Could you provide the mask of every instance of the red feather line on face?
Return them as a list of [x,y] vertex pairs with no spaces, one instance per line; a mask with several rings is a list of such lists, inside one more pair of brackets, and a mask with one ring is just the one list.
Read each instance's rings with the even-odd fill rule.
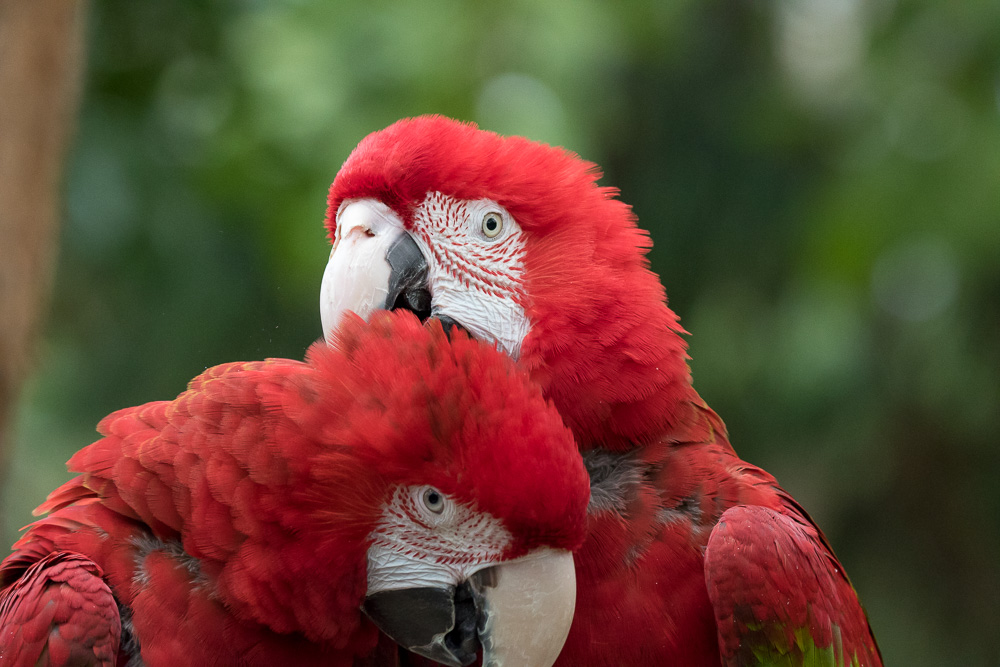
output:
[[424,248],[433,254],[437,268],[446,272],[454,279],[463,282],[465,286],[501,298],[509,294],[520,304],[524,305],[525,295],[523,287],[515,276],[524,260],[524,251],[517,242],[515,237],[511,236],[483,247],[477,247],[467,242],[464,233],[469,221],[465,218],[465,209],[456,199],[434,192],[427,195],[410,221],[411,231],[422,240]]
[[516,137],[505,137],[436,115],[403,120],[365,138],[348,158],[331,187],[326,225],[332,240],[335,235],[336,213],[344,199],[372,197],[393,208],[407,226],[414,227],[413,212],[429,193],[438,192],[461,200],[492,199],[508,210],[527,236],[524,264],[525,295],[517,295],[532,326],[520,350],[520,363],[531,372],[586,448],[592,442],[618,451],[651,442],[689,418],[687,405],[697,398],[690,384],[685,345],[676,315],[666,306],[666,294],[645,256],[652,244],[647,232],[639,229],[629,206],[617,199],[617,189],[597,186],[600,168],[565,150]]

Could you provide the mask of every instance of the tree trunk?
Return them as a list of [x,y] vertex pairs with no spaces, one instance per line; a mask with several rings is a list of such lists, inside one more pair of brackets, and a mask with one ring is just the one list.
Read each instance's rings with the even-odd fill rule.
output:
[[0,480],[5,467],[12,417],[22,383],[30,370],[34,347],[47,308],[54,271],[61,208],[60,199],[63,163],[75,120],[81,80],[86,3],[82,0],[0,0]]

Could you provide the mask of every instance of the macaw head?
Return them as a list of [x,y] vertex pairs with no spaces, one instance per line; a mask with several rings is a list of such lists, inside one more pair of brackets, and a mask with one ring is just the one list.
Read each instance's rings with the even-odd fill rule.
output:
[[363,609],[376,624],[400,645],[448,666],[470,665],[482,646],[484,665],[552,665],[570,628],[575,602],[575,579],[572,552],[584,541],[589,482],[571,433],[538,389],[503,353],[458,331],[448,335],[437,321],[424,325],[410,313],[385,313],[374,316],[370,325],[352,315],[333,334],[330,346],[313,346],[309,360],[316,370],[315,380],[304,393],[311,406],[303,412],[303,432],[314,433],[326,444],[309,462],[310,484],[303,487],[312,525],[330,525],[344,544],[363,545],[367,580]]
[[365,138],[346,160],[330,189],[327,226],[334,245],[321,287],[321,308],[324,330],[330,333],[348,310],[367,318],[376,309],[405,309],[461,326],[476,338],[491,341],[531,372],[585,447],[594,444],[623,449],[663,433],[692,394],[682,331],[645,256],[652,243],[614,189],[597,185],[598,168],[567,151],[516,137],[505,137],[437,115],[402,120]]

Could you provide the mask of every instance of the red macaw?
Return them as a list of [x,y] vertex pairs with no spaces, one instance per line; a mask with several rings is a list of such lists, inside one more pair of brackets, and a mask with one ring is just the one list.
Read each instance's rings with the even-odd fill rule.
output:
[[572,620],[575,586],[571,551],[584,541],[589,483],[574,440],[557,413],[505,355],[464,335],[447,336],[439,324],[424,326],[410,313],[400,313],[366,324],[354,317],[333,335],[333,346],[314,345],[303,362],[280,359],[217,366],[196,377],[178,398],[114,412],[99,424],[101,439],[79,451],[68,464],[79,476],[53,492],[38,511],[50,514],[30,526],[0,568],[0,665],[306,665],[393,664],[397,646],[380,641],[376,625],[403,645],[447,665],[469,664],[482,644],[485,659],[496,665],[552,665]]
[[321,289],[321,312],[328,332],[347,310],[366,316],[378,308],[402,308],[458,325],[515,357],[553,402],[576,436],[592,481],[588,539],[577,557],[578,607],[559,665],[881,665],[879,650],[857,595],[821,530],[768,473],[740,459],[729,444],[724,424],[692,388],[682,328],[645,256],[652,243],[614,189],[596,185],[600,169],[565,150],[477,129],[475,125],[432,116],[403,120],[365,138],[345,162],[330,189],[327,227],[334,245]]

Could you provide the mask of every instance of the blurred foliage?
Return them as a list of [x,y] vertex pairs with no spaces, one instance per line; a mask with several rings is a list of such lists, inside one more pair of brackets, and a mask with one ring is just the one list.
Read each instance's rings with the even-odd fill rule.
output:
[[1000,449],[1000,3],[899,0],[650,1],[470,3],[452,0],[415,3],[288,1],[117,3],[95,0],[91,17],[89,71],[79,134],[68,176],[66,214],[54,305],[38,370],[20,409],[15,458],[4,492],[3,534],[9,542],[45,493],[67,477],[62,461],[93,439],[95,422],[113,409],[176,395],[193,375],[219,362],[270,356],[299,357],[319,334],[318,287],[328,250],[322,227],[326,188],[349,151],[365,135],[403,116],[437,112],[571,148],[606,167],[605,183],[619,186],[657,243],[651,257],[689,331],[696,386],[726,420],[739,453],[773,472],[824,527],[866,604],[889,665],[1000,665]]

